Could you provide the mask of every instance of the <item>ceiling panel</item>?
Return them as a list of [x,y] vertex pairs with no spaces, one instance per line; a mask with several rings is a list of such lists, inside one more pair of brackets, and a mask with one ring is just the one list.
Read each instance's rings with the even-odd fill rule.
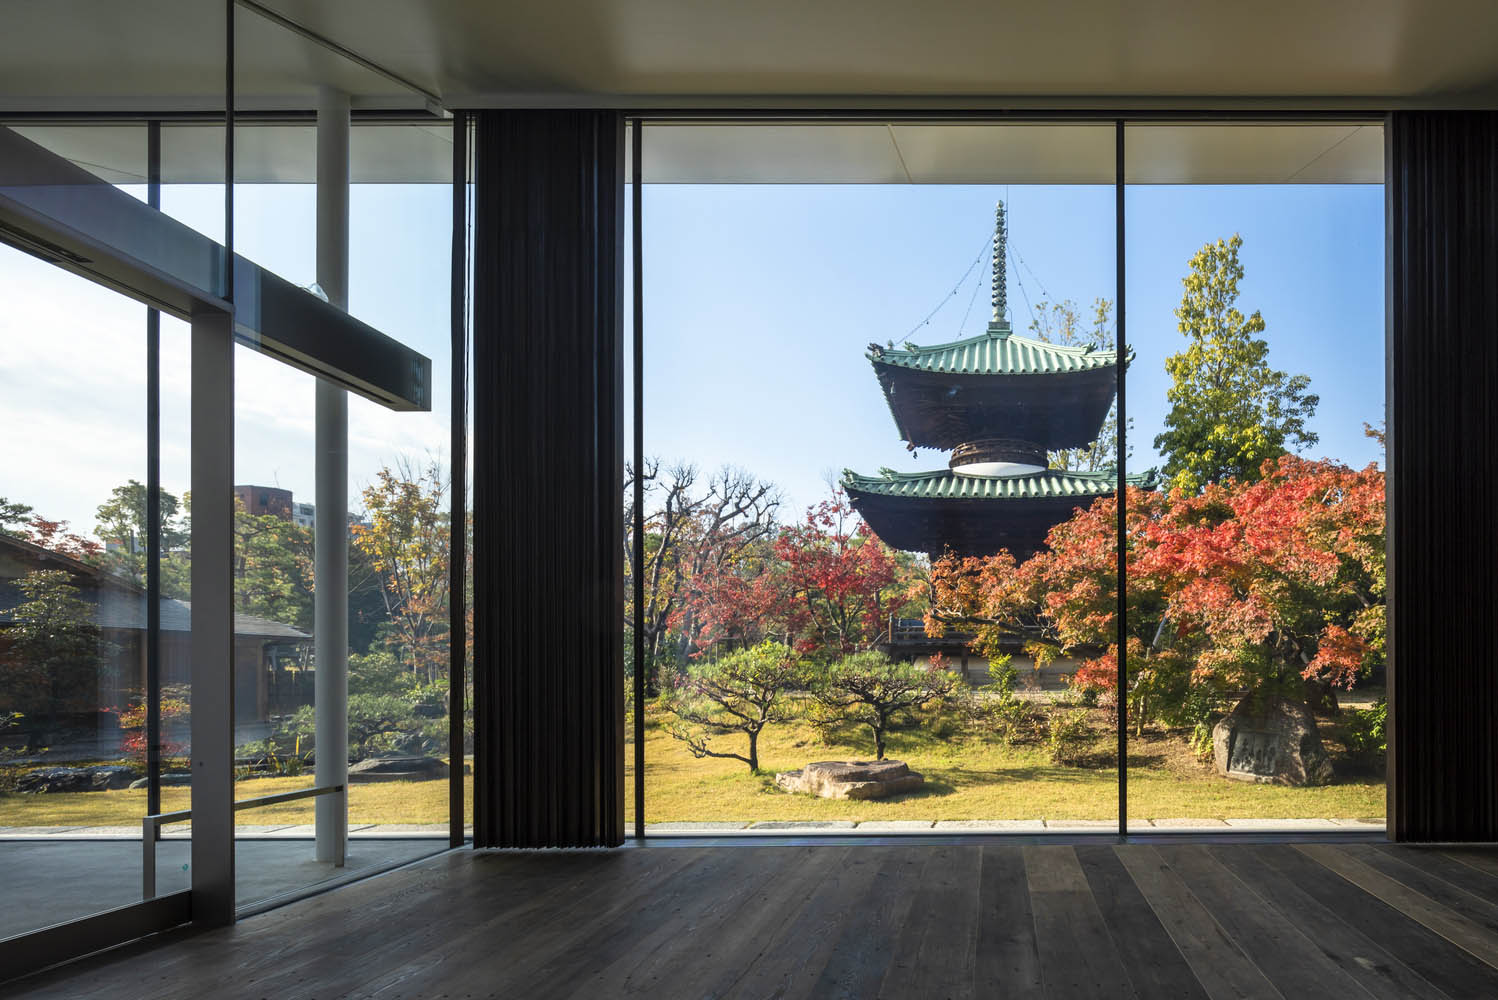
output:
[[[968,105],[986,107],[1139,107],[1220,105],[1237,101],[1274,106],[1494,106],[1498,101],[1498,3],[1486,0],[1264,0],[1253,3],[1188,3],[1183,0],[1051,0],[1031,3],[953,0],[928,5],[899,0],[762,0],[756,3],[705,3],[695,0],[262,0],[268,7],[441,97],[451,107],[522,105],[871,107]],[[12,110],[141,106],[211,107],[222,98],[223,6],[198,0],[22,0],[8,4],[0,45],[0,105]],[[343,87],[361,106],[418,107],[422,101],[393,82],[241,9],[238,85],[246,107],[305,107],[320,83]]]

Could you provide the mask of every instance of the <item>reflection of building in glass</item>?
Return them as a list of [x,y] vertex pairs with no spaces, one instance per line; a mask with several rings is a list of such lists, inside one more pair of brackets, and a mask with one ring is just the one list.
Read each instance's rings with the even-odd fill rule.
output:
[[236,485],[233,490],[237,499],[248,514],[259,516],[270,515],[290,519],[292,515],[293,497],[291,491],[279,488],[254,485]]
[[[27,575],[51,569],[66,572],[72,592],[88,609],[98,638],[98,662],[88,681],[55,691],[43,712],[31,714],[7,732],[15,750],[48,747],[51,758],[115,752],[121,737],[112,711],[139,699],[145,687],[146,661],[147,599],[144,586],[100,567],[5,534],[0,534],[0,671],[29,671],[38,665],[15,662],[6,634],[16,623],[16,610],[29,600],[22,587]],[[313,637],[295,627],[250,614],[234,614],[234,693],[237,736],[246,739],[263,736],[272,715],[286,714],[311,701],[310,671],[302,669]],[[191,684],[190,636],[191,604],[164,596],[160,600],[160,665],[163,686]]]
[[982,556],[1006,549],[1022,560],[1042,547],[1049,529],[1095,498],[1115,493],[1114,471],[1084,472],[1049,468],[1048,452],[1088,447],[1097,439],[1114,397],[1118,352],[1048,343],[1014,335],[1005,314],[1005,227],[1003,202],[998,205],[993,274],[993,317],[985,333],[964,340],[930,346],[870,346],[868,354],[902,439],[911,451],[924,447],[951,452],[948,469],[904,474],[886,469],[877,477],[845,472],[842,484],[855,508],[878,536],[894,548],[939,556],[948,550],[960,556]]
[[[299,527],[311,530],[315,527],[315,504],[295,500],[292,492],[281,488],[250,485],[235,485],[235,496],[249,515],[272,515],[291,522]],[[367,518],[351,512],[347,515],[349,525],[368,525]]]

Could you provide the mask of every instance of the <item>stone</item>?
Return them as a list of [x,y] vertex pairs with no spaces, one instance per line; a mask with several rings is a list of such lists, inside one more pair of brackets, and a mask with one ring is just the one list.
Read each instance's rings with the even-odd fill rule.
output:
[[1215,767],[1219,774],[1237,780],[1300,786],[1326,783],[1332,775],[1331,763],[1322,746],[1314,716],[1306,703],[1273,696],[1257,701],[1249,695],[1213,728],[1213,750]]
[[777,786],[787,791],[815,795],[826,798],[859,800],[881,798],[918,789],[924,782],[923,775],[911,771],[904,762],[895,760],[877,761],[827,761],[810,763],[803,769],[777,773],[775,780]]
[[[160,775],[160,783],[161,787],[190,786],[192,777],[190,772],[168,772]],[[128,787],[132,789],[149,788],[149,778],[143,777],[131,782]]]
[[418,781],[444,779],[448,777],[449,769],[446,761],[433,757],[403,756],[384,756],[370,758],[350,766],[348,773],[349,783],[368,783],[398,781]]
[[35,770],[21,776],[17,783],[17,791],[29,793],[63,793],[114,790],[128,788],[137,776],[137,772],[129,767],[114,765],[105,765],[93,767],[58,767]]

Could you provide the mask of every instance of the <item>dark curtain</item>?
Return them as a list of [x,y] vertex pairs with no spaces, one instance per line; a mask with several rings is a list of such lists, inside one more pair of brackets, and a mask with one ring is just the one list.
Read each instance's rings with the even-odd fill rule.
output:
[[624,788],[622,629],[622,352],[623,122],[617,113],[593,111],[485,111],[476,114],[473,248],[474,523],[475,845],[481,847],[599,846],[622,843]]
[[1389,462],[1390,833],[1402,841],[1498,839],[1498,542],[1498,262],[1498,114],[1396,112],[1387,121]]

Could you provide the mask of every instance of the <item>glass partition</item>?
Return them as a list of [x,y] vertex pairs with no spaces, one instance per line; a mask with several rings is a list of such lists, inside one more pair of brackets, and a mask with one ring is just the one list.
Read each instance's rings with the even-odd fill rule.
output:
[[763,830],[937,831],[1114,829],[1118,794],[1112,661],[1116,487],[1114,129],[1095,125],[646,126],[644,137],[645,443],[643,524],[645,600],[628,612],[645,637],[646,719],[646,816],[652,833]]
[[[6,469],[0,507],[0,869],[11,904],[0,917],[0,939],[141,900],[141,821],[148,809],[147,670],[151,622],[146,591],[147,359],[144,309],[138,303],[9,247],[0,247],[0,293],[7,305],[0,317],[0,422],[10,429],[0,447]],[[177,452],[163,467],[161,513],[163,550],[158,640],[162,672],[161,799],[166,808],[186,808],[190,792],[184,785],[187,695],[184,466]],[[162,845],[161,891],[185,887],[185,842]],[[186,367],[186,339],[169,330],[163,338],[164,368],[179,373]],[[180,421],[180,396],[163,412]],[[180,422],[168,434],[180,442]]]
[[1136,466],[1157,468],[1159,486],[1139,499],[1130,542],[1130,824],[1183,829],[1383,829],[1385,804],[1384,519],[1384,206],[1381,126],[1341,124],[1131,126],[1127,135],[1128,330],[1137,358],[1128,375]]

